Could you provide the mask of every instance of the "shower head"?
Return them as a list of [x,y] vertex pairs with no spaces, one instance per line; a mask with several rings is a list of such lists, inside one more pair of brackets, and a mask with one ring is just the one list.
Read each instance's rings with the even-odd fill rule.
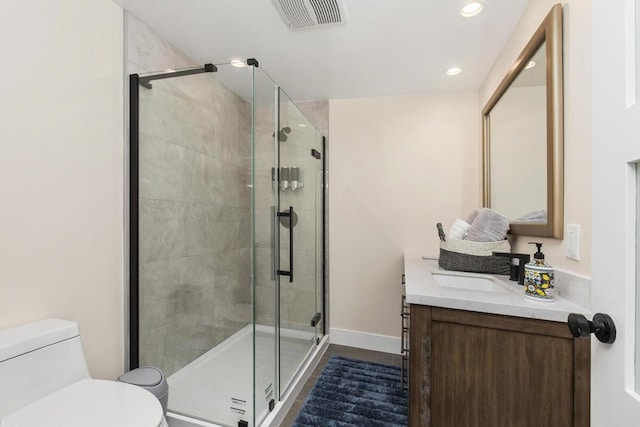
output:
[[[278,133],[278,141],[280,142],[284,142],[288,140],[287,134],[291,133],[291,128],[287,126],[285,127],[283,127]],[[272,137],[275,137],[275,132],[273,135],[272,133]]]

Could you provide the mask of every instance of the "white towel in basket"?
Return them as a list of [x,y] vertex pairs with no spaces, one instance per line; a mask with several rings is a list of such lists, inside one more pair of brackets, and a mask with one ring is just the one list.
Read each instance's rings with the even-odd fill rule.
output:
[[470,226],[464,239],[479,242],[494,242],[504,240],[509,229],[509,219],[503,215],[489,208],[482,208],[480,210]]

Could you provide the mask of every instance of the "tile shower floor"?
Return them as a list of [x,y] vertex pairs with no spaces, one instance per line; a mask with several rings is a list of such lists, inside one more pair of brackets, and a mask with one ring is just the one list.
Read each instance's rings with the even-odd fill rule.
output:
[[[253,375],[252,326],[248,325],[237,333],[168,378],[170,388],[169,411],[175,413],[210,422],[226,425],[236,425],[240,414],[242,419],[249,420],[253,418]],[[256,409],[259,414],[258,421],[268,414],[268,401],[273,398],[275,346],[274,329],[263,326],[256,326]],[[281,330],[281,369],[283,385],[287,383],[294,375],[307,355],[312,349],[310,337],[297,331]]]
[[401,367],[401,356],[398,354],[387,353],[367,350],[351,347],[330,344],[326,352],[322,357],[316,368],[298,395],[293,405],[280,425],[280,427],[291,427],[307,396],[316,382],[331,355],[338,355],[351,358]]

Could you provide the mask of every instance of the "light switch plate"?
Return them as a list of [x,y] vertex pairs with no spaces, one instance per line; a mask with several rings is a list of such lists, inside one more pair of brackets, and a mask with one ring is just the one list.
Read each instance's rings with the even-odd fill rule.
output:
[[580,235],[580,225],[571,224],[567,224],[566,229],[566,233],[565,237],[566,243],[566,257],[574,260],[579,261]]

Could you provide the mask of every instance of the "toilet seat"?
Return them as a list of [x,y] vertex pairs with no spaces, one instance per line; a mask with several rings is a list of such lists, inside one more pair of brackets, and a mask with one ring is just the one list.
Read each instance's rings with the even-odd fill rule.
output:
[[0,422],[0,427],[88,427],[162,427],[166,425],[161,404],[152,394],[141,388],[128,384],[119,382],[89,379],[85,379],[65,387],[6,416]]

